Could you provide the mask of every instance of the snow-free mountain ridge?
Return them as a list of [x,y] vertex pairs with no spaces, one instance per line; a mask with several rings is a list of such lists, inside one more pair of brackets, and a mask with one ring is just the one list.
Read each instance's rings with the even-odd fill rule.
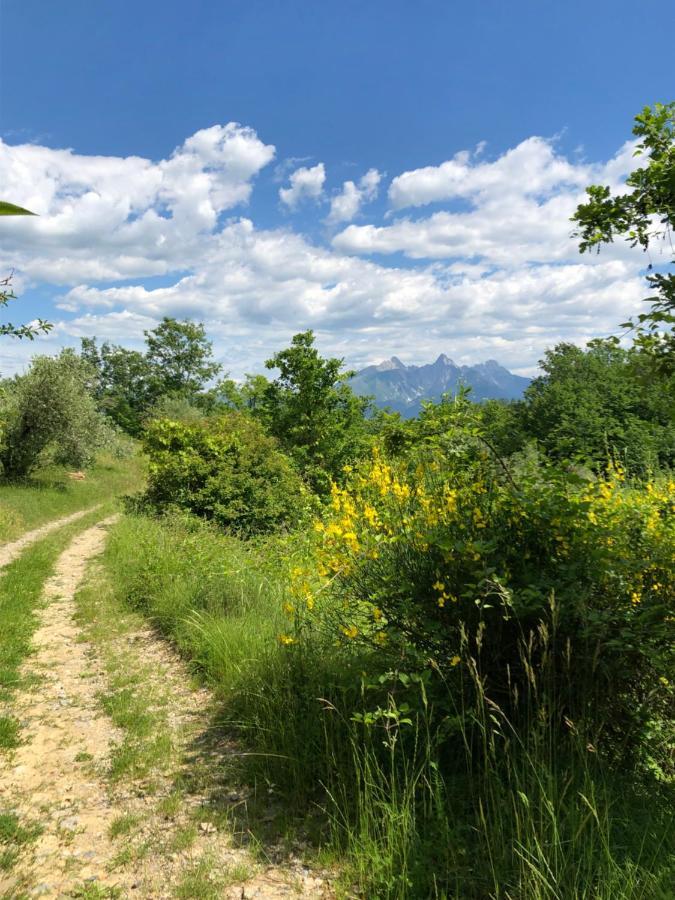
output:
[[501,399],[508,400],[519,399],[529,384],[531,379],[513,374],[493,359],[471,366],[458,366],[446,354],[441,354],[432,364],[405,366],[395,355],[377,365],[369,366],[358,372],[351,380],[351,387],[357,394],[374,396],[376,405],[396,411],[406,418],[418,415],[423,400],[439,400],[443,394],[456,394],[461,385],[471,388],[470,396],[472,400]]

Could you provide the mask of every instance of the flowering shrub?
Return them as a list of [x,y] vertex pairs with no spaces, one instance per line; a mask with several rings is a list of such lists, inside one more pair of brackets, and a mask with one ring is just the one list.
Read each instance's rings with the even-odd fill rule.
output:
[[392,460],[379,450],[350,474],[346,488],[334,487],[329,508],[315,526],[311,564],[294,569],[294,600],[285,611],[295,619],[296,631],[283,639],[293,641],[307,628],[328,629],[345,644],[364,644],[431,664],[439,673],[479,672],[482,684],[494,700],[514,705],[532,689],[544,664],[555,671],[555,687],[564,715],[582,717],[595,731],[608,728],[629,738],[664,710],[671,694],[668,650],[675,592],[675,481],[627,484],[622,471],[614,466],[603,479],[589,480],[531,460],[512,475],[487,453],[465,442],[454,453],[432,447]]

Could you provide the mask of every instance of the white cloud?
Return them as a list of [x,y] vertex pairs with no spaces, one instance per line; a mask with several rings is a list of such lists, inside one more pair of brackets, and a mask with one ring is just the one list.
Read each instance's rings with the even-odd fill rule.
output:
[[342,191],[332,198],[330,210],[327,220],[331,225],[352,220],[358,213],[363,203],[371,201],[377,196],[381,175],[377,169],[372,168],[360,179],[358,185],[351,180],[344,182]]
[[[254,370],[297,331],[314,327],[320,348],[358,366],[396,354],[415,363],[433,358],[443,351],[464,364],[493,357],[519,371],[530,371],[547,347],[561,340],[580,342],[615,330],[615,325],[640,309],[644,286],[637,272],[643,261],[618,243],[598,257],[579,257],[568,221],[584,185],[596,179],[616,186],[634,164],[629,144],[605,165],[575,164],[560,157],[549,143],[535,137],[491,162],[476,154],[457,155],[443,166],[406,173],[393,180],[389,195],[399,208],[444,200],[454,205],[417,219],[405,217],[345,228],[325,247],[286,227],[259,228],[237,208],[248,202],[255,177],[274,157],[274,146],[264,144],[251,129],[232,124],[200,130],[165,160],[89,156],[32,145],[11,146],[0,142],[0,181],[7,197],[40,213],[40,218],[0,221],[0,271],[17,268],[17,281],[30,299],[30,285],[67,287],[57,293],[51,319],[57,319],[55,332],[33,345],[4,342],[2,372],[16,368],[34,352],[51,352],[88,334],[136,345],[162,315],[189,316],[205,322],[219,357],[235,376]],[[331,204],[331,221],[350,221],[377,192],[381,175],[372,168],[357,182],[346,182]],[[284,203],[291,207],[303,197],[322,197],[326,170],[322,164],[292,172]],[[413,261],[394,265],[363,258],[363,254],[403,252]]]
[[274,158],[275,147],[262,143],[252,129],[233,123],[200,130],[185,141],[168,159],[155,162],[142,158],[89,156],[33,145],[10,146],[0,140],[0,182],[5,196],[39,214],[39,218],[0,221],[3,255],[36,280],[66,285],[78,279],[97,280],[141,277],[166,273],[179,265],[189,266],[198,254],[202,236],[212,231],[221,213],[248,202],[256,174]]
[[389,199],[395,209],[486,194],[495,190],[516,195],[538,195],[562,186],[582,187],[587,184],[591,171],[589,166],[576,166],[555,153],[553,142],[539,137],[530,137],[492,162],[480,162],[482,146],[478,152],[462,151],[439,166],[431,166],[405,172],[393,179],[389,189]]
[[279,189],[280,200],[291,210],[295,209],[303,198],[318,200],[321,196],[326,176],[324,164],[320,163],[312,167],[300,167],[290,175],[290,187]]
[[[633,144],[629,143],[606,165],[574,164],[556,154],[552,143],[539,138],[530,138],[492,162],[486,162],[465,150],[440,166],[409,171],[393,179],[389,189],[389,198],[395,209],[438,202],[459,202],[459,209],[441,210],[420,218],[400,217],[388,225],[351,225],[333,238],[333,246],[340,251],[363,254],[403,252],[412,259],[461,259],[485,262],[492,266],[511,268],[533,262],[572,261],[578,258],[577,244],[569,238],[572,230],[570,218],[584,194],[584,187],[595,180],[620,190],[621,180],[637,164],[632,155]],[[603,255],[613,258],[638,258],[620,241]]]

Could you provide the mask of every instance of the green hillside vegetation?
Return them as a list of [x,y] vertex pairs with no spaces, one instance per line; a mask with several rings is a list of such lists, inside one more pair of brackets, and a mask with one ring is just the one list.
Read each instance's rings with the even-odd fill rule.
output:
[[[128,488],[127,514],[113,528],[105,556],[106,575],[117,602],[141,614],[176,646],[219,700],[214,729],[242,743],[235,775],[253,788],[246,824],[254,839],[308,840],[315,863],[336,869],[338,896],[385,898],[670,900],[675,879],[673,601],[675,597],[675,384],[672,275],[660,272],[649,276],[656,295],[625,346],[613,338],[549,349],[522,401],[474,403],[467,393],[426,404],[414,420],[380,412],[350,390],[342,360],[321,357],[308,330],[264,363],[271,376],[251,376],[242,384],[221,378],[203,325],[167,318],[146,336],[146,353],[84,340],[81,353],[37,358],[25,375],[3,382],[0,454],[5,535],[96,499],[101,476],[121,487],[127,462],[138,485],[137,457],[125,457],[133,440],[148,463],[145,488]],[[655,216],[667,231],[673,220],[673,105],[643,111],[635,128],[651,156],[619,199],[594,186],[575,217],[583,251],[621,235],[647,246]],[[53,480],[54,465],[87,467],[98,459],[82,485]],[[257,803],[277,800],[277,817],[256,817]]]

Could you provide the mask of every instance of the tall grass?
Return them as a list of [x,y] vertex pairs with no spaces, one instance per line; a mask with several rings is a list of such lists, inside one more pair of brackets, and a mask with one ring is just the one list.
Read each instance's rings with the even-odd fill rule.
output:
[[[281,610],[287,596],[274,544],[247,545],[190,522],[128,517],[113,530],[106,560],[120,598],[142,611],[171,638],[218,694],[222,723],[242,741],[244,774],[265,793],[273,791],[291,818],[312,815],[318,826],[314,836],[342,860],[340,882],[344,891],[377,898],[503,898],[507,900],[569,900],[576,897],[598,900],[665,900],[672,897],[673,855],[672,803],[665,786],[647,785],[610,769],[574,722],[564,723],[563,701],[554,695],[545,667],[533,672],[531,691],[518,717],[487,694],[477,658],[464,691],[445,683],[438,672],[406,673],[406,659],[346,652],[311,630],[298,645],[283,646],[277,638],[287,625]],[[533,645],[523,641],[524,663]]]

